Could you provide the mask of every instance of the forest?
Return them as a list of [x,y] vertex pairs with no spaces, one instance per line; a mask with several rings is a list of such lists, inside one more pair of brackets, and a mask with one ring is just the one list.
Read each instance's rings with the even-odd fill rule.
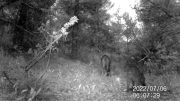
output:
[[0,101],[180,101],[180,24],[180,0],[139,0],[139,3],[131,7],[136,12],[137,18],[133,19],[127,11],[120,16],[121,9],[117,9],[116,13],[112,15],[108,13],[109,9],[113,8],[114,4],[109,0],[0,0]]

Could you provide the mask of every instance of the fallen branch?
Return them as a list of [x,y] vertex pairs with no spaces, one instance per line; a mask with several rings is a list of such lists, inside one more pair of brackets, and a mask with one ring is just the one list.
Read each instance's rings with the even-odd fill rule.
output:
[[14,84],[10,79],[6,72],[4,71],[3,70],[3,74],[6,79],[12,84]]

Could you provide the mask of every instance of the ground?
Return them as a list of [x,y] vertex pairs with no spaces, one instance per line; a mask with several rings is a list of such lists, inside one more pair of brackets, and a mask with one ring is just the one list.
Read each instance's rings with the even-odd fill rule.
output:
[[[126,80],[125,73],[121,67],[123,64],[112,63],[112,75],[111,77],[107,77],[101,74],[101,66],[97,63],[91,63],[93,62],[88,63],[60,58],[53,58],[49,63],[48,67],[47,65],[47,61],[40,61],[35,67],[34,66],[30,72],[32,73],[31,76],[33,76],[37,77],[42,74],[44,74],[43,76],[46,82],[42,83],[39,88],[47,87],[46,88],[48,89],[42,91],[38,93],[36,99],[44,98],[49,100],[45,100],[46,101],[164,101],[164,99],[138,98],[134,98],[132,93],[129,93],[125,92],[126,84]],[[6,91],[3,83],[5,83],[5,82],[1,80],[0,90],[2,91],[2,94],[0,94],[0,101],[13,101],[12,99],[7,100],[7,96],[9,98],[13,96],[14,96],[15,91],[10,92],[12,93]],[[179,99],[173,100],[166,98],[167,101],[179,101]],[[15,64],[18,66],[18,59],[17,61],[12,64]],[[53,95],[54,96],[45,96],[49,94],[49,93]],[[44,101],[44,100],[34,100],[37,101]],[[21,93],[24,90],[22,89]],[[148,78],[147,76],[146,74],[146,78]],[[36,90],[39,90],[37,89],[33,88]],[[18,100],[16,101],[20,101],[22,100]],[[173,78],[176,80],[178,79]],[[172,98],[174,98],[173,95]],[[7,65],[10,66],[12,65]],[[176,84],[178,83],[173,83]],[[46,92],[48,93],[43,93]]]

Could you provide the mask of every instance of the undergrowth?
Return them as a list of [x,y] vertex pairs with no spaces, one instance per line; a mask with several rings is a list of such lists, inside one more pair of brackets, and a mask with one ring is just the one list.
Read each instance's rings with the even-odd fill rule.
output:
[[[155,101],[153,100],[161,101],[165,101],[158,99],[134,99],[132,94],[124,92],[125,86],[125,79],[122,74],[116,75],[109,77],[104,76],[100,72],[101,68],[98,64],[90,63],[84,63],[77,61],[68,60],[61,58],[57,57],[53,57],[47,69],[46,67],[47,61],[41,61],[32,68],[28,73],[24,73],[23,67],[26,63],[22,57],[13,58],[1,55],[0,60],[1,60],[0,69],[1,73],[0,78],[1,76],[0,87],[0,101],[126,101]],[[10,79],[7,79],[7,75],[8,77]]]

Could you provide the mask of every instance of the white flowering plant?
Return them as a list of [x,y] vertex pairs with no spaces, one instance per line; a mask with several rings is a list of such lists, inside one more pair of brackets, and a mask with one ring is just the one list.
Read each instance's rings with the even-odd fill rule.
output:
[[75,16],[73,17],[71,17],[69,21],[70,22],[65,23],[63,27],[59,30],[51,33],[48,31],[48,27],[49,27],[47,23],[48,23],[47,21],[46,25],[44,24],[42,24],[42,25],[39,29],[40,32],[46,35],[47,35],[46,39],[48,42],[48,46],[47,44],[46,49],[44,49],[38,53],[35,57],[25,68],[25,70],[26,72],[30,70],[34,64],[36,64],[39,59],[43,57],[42,56],[49,50],[52,51],[50,50],[54,50],[58,48],[52,46],[56,43],[58,43],[58,40],[63,36],[67,36],[68,34],[68,32],[66,30],[71,26],[78,22],[78,18]]
[[51,46],[55,43],[58,43],[58,40],[63,36],[67,36],[68,34],[67,29],[71,26],[78,22],[78,18],[75,16],[74,16],[70,18],[69,22],[65,23],[63,27],[59,30],[57,31],[53,31],[51,34],[48,30],[48,26],[49,28],[48,24],[42,24],[40,28],[39,29],[40,32],[44,34],[45,33],[47,33],[45,34],[49,36],[46,38],[51,48],[53,47]]

